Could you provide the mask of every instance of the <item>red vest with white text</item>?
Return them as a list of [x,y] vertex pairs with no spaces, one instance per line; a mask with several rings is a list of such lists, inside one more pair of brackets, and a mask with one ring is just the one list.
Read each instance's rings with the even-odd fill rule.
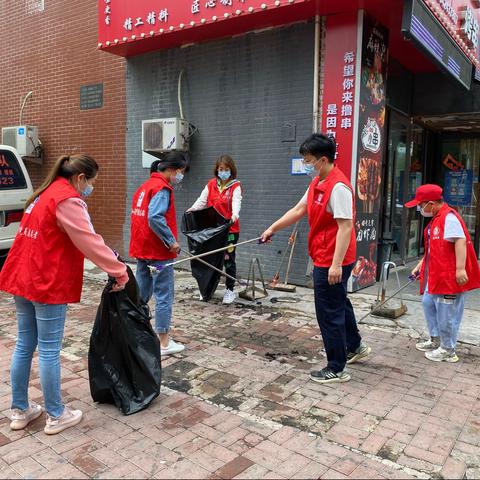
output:
[[169,207],[165,215],[167,224],[176,240],[178,237],[173,188],[161,173],[152,173],[149,179],[141,185],[134,195],[132,202],[131,221],[130,256],[138,259],[153,260],[167,260],[175,258],[176,254],[170,251],[163,242],[150,227],[148,221],[148,210],[150,202],[155,195],[163,189],[168,189],[170,193],[170,198]]
[[59,177],[26,209],[17,234],[4,266],[0,274],[0,289],[35,302],[50,304],[62,304],[79,302],[82,288],[84,256],[74,245],[67,234],[62,231],[57,224],[56,211],[57,205],[64,200],[81,196],[67,180]]
[[[232,215],[232,201],[234,190],[241,187],[240,181],[235,181],[221,192],[219,190],[216,178],[212,178],[208,183],[208,196],[207,205],[212,206],[223,216],[227,219],[230,219]],[[228,230],[232,233],[240,233],[240,226],[238,218]]]
[[[308,238],[308,250],[315,266],[320,267],[331,267],[334,255],[336,242],[336,237],[338,230],[338,225],[332,214],[327,211],[327,206],[334,186],[338,183],[344,183],[352,191],[353,215],[355,217],[354,197],[353,190],[349,181],[339,168],[335,165],[323,182],[317,177],[311,182],[308,192],[308,219],[310,227]],[[355,262],[356,258],[356,235],[353,227],[355,218],[352,219],[352,230],[349,245],[346,253],[342,265],[349,265]]]
[[[444,204],[436,216],[433,217],[429,225],[425,228],[424,233],[425,257],[420,274],[420,283],[421,293],[423,293],[425,288],[425,280],[428,280],[428,293],[442,295],[455,294],[480,288],[480,269],[468,230],[463,220],[457,212],[448,205]],[[459,285],[456,281],[456,264],[455,243],[444,239],[444,231],[446,218],[449,213],[453,213],[459,221],[465,233],[467,253],[465,269],[469,280],[465,285]],[[425,279],[425,268],[428,267],[428,279]],[[428,230],[430,230],[430,238],[429,238]]]

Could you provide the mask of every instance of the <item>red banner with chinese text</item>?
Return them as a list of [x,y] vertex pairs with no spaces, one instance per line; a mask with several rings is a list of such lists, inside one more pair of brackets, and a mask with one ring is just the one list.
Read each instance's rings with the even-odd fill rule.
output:
[[351,178],[353,143],[354,139],[353,132],[353,127],[355,115],[355,92],[357,91],[356,78],[357,32],[357,11],[352,13],[336,15],[327,17],[326,24],[325,53],[323,70],[325,74],[322,102],[322,132],[335,138],[337,145],[337,156],[336,161],[339,167],[347,177]]

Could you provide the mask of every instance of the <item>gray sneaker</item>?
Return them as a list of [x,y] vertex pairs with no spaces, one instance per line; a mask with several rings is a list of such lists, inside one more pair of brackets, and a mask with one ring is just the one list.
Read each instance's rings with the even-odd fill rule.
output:
[[428,340],[416,343],[415,348],[420,351],[426,352],[435,350],[436,349],[440,346],[440,342],[438,337],[432,337]]
[[328,367],[326,367],[321,370],[317,371],[312,371],[310,374],[310,379],[318,383],[326,384],[331,383],[341,383],[349,381],[352,377],[345,370],[341,372],[336,373]]
[[454,350],[447,350],[441,347],[440,347],[432,351],[425,352],[425,357],[431,361],[440,362],[456,363],[459,359]]
[[356,352],[348,352],[347,355],[347,364],[351,364],[356,362],[363,358],[367,357],[371,352],[371,347],[366,344],[362,342],[361,342],[360,346],[354,351]]

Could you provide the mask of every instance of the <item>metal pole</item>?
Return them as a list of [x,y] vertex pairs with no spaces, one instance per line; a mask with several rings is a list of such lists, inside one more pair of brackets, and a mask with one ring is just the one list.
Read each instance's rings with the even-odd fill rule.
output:
[[380,304],[375,306],[375,308],[366,314],[357,321],[357,323],[360,323],[366,318],[372,314],[374,314],[376,310],[380,308],[397,295],[407,287],[418,279],[417,275],[415,277],[411,275],[409,278],[409,281],[396,291],[390,296],[385,300],[380,303]]
[[245,285],[245,282],[242,281],[230,275],[200,258],[193,258],[194,256],[189,252],[181,247],[181,251],[190,257],[189,260],[193,261],[194,260],[195,260],[207,266],[213,270],[230,279],[241,285]]
[[[214,250],[190,257],[188,258],[182,259],[162,265],[148,267],[151,269],[161,270],[167,267],[174,266],[183,263],[187,261],[195,260],[209,255],[227,250],[227,249],[231,248],[231,245],[227,245],[227,246]],[[257,241],[260,243],[265,243],[260,241],[262,237],[258,237],[253,239],[241,242],[236,244],[235,247],[250,243]]]

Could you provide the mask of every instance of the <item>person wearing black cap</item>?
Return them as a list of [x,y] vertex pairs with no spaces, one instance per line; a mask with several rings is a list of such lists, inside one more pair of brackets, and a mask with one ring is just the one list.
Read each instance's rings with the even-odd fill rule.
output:
[[423,295],[422,303],[430,337],[427,341],[416,343],[416,349],[424,351],[427,359],[434,361],[457,362],[458,358],[455,351],[459,328],[463,315],[466,292],[480,287],[480,269],[468,230],[461,216],[443,200],[443,192],[440,186],[432,184],[426,184],[417,188],[415,198],[404,205],[408,208],[417,207],[422,216],[432,219],[425,229],[424,234],[425,255],[412,271],[413,275],[420,276],[420,291]]

